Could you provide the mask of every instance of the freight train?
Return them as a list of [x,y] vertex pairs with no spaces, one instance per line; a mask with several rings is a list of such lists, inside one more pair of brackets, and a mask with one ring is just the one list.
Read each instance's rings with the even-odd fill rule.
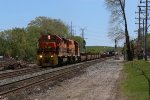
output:
[[[73,63],[84,61],[90,60],[97,59],[101,57],[101,54],[99,53],[80,53],[79,48],[79,43],[73,40],[69,39],[62,38],[57,35],[43,35],[39,38],[38,43],[37,58],[37,62],[39,66],[49,66],[54,67],[58,65],[68,64]],[[108,55],[106,55],[106,54],[102,56],[104,57]]]

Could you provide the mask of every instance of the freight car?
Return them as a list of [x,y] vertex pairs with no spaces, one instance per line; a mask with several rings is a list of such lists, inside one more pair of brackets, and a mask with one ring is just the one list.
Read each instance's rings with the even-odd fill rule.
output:
[[[42,35],[39,39],[38,43],[37,58],[37,62],[39,66],[50,66],[54,67],[58,65],[74,63],[84,61],[96,59],[100,58],[102,56],[98,53],[80,53],[79,50],[79,46],[78,42],[74,41],[74,40],[62,38],[56,35]],[[106,55],[105,55],[103,56],[108,56]]]

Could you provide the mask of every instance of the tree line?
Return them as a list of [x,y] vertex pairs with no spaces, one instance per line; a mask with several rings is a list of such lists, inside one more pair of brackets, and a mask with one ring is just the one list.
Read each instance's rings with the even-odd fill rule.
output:
[[71,36],[69,28],[69,26],[65,24],[62,20],[58,19],[54,19],[42,16],[38,16],[40,17],[37,17],[28,24],[26,28],[16,28],[5,30],[0,32],[0,55],[5,56],[10,56],[17,59],[29,61],[34,61],[36,57],[37,45],[39,37],[43,34],[53,34],[58,35],[61,37],[68,38],[72,39],[76,41],[80,44],[80,50],[83,51],[84,49],[84,40],[79,36]]

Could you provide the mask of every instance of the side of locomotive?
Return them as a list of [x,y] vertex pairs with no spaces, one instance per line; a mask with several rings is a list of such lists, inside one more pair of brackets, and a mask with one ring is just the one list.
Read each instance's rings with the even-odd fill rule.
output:
[[68,39],[58,37],[60,36],[54,35],[42,35],[39,40],[38,44],[37,57],[37,61],[38,65],[43,66],[52,66],[61,65],[65,63],[69,63],[78,62],[80,57],[79,48],[79,44],[75,41]]

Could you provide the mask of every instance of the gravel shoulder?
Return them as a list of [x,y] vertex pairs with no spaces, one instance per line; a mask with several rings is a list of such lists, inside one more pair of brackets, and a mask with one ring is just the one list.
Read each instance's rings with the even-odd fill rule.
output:
[[[65,81],[60,83],[60,84],[53,87],[49,87],[49,88],[46,92],[37,94],[36,95],[32,95],[27,99],[36,100],[117,100],[118,98],[118,85],[123,66],[122,64],[122,60],[117,60],[112,59],[102,62],[98,63],[87,68],[83,70],[84,72],[84,73],[78,76],[71,79],[65,80]],[[123,100],[121,99],[119,98],[119,100]]]

